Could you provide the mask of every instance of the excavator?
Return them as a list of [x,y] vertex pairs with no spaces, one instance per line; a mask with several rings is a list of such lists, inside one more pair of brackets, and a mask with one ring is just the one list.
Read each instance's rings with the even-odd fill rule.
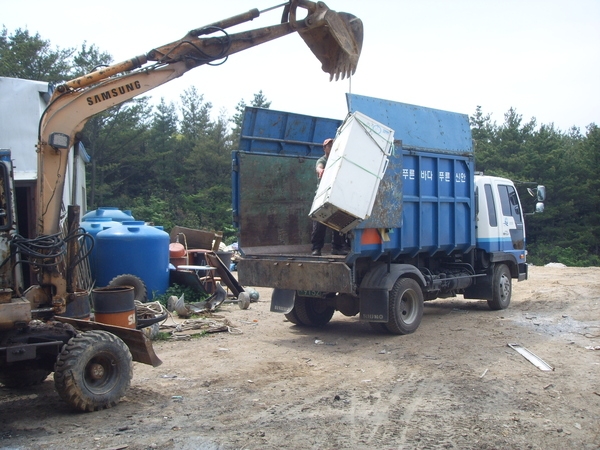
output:
[[[140,330],[105,324],[72,315],[73,306],[86,300],[89,293],[80,281],[86,258],[82,248],[86,248],[79,224],[79,205],[62,206],[69,155],[81,139],[82,128],[90,117],[160,86],[199,66],[219,62],[234,54],[293,33],[298,33],[318,59],[331,80],[345,79],[355,73],[362,48],[363,25],[361,20],[350,14],[329,9],[324,3],[305,0],[292,0],[261,11],[256,9],[189,31],[183,38],[130,59],[86,74],[56,87],[40,120],[37,145],[38,175],[36,198],[36,237],[27,240],[18,234],[10,154],[0,154],[0,337],[0,383],[7,387],[19,387],[41,383],[53,372],[56,390],[61,398],[75,410],[94,411],[115,406],[130,386],[133,360],[158,367],[161,363],[145,333]],[[263,12],[283,7],[282,21],[275,25],[230,34],[227,29],[258,18]],[[22,268],[26,264],[34,275],[29,287],[23,286]]]

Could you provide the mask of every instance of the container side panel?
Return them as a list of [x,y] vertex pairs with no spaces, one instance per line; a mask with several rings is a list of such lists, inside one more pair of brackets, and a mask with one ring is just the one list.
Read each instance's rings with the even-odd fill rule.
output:
[[405,196],[403,205],[404,211],[403,227],[399,230],[400,234],[399,246],[398,251],[405,254],[408,253],[415,254],[420,251],[420,228],[419,199],[415,197],[406,198]]
[[404,147],[461,153],[473,153],[473,148],[469,120],[467,115],[369,97],[352,94],[347,94],[347,100],[349,112],[358,111],[378,121],[394,130],[396,140],[401,140]]
[[335,137],[337,129],[341,124],[342,120],[329,119],[251,107],[247,107],[245,111],[242,126],[239,148],[246,152],[256,152],[320,157],[323,153],[322,144],[325,139]]
[[388,166],[383,177],[380,182],[375,198],[370,216],[358,225],[358,229],[375,228],[402,228],[403,181],[403,165],[401,151],[396,148],[396,152],[389,157]]
[[[366,256],[380,255],[388,252],[395,256],[405,255],[411,257],[421,253],[431,255],[442,252],[448,254],[456,250],[467,251],[473,247],[475,238],[472,211],[474,196],[471,180],[473,167],[472,158],[461,155],[409,151],[403,150],[403,164],[401,169],[393,167],[398,163],[392,159],[387,174],[401,174],[400,190],[402,197],[397,203],[391,202],[387,204],[387,208],[393,208],[395,204],[401,205],[401,225],[387,230],[388,240],[378,239],[369,231],[366,235],[362,232],[353,252]],[[373,228],[389,228],[372,220]],[[364,228],[370,222],[365,221],[358,228]],[[364,236],[373,237],[368,239]]]

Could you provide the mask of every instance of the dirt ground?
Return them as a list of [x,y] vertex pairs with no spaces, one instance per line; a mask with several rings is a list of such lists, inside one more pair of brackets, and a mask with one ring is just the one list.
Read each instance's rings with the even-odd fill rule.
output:
[[[184,341],[157,341],[154,348],[164,364],[156,368],[136,363],[130,391],[117,407],[93,413],[75,413],[68,409],[55,392],[52,376],[39,386],[17,391],[0,388],[0,448],[9,449],[434,449],[600,449],[600,268],[531,267],[529,281],[514,284],[512,304],[506,311],[490,312],[485,301],[466,301],[460,298],[427,302],[423,321],[416,333],[402,337],[375,333],[369,325],[337,313],[325,329],[301,328],[285,321],[284,315],[269,312],[270,289],[259,289],[260,301],[241,311],[236,304],[224,304],[217,313],[235,324],[230,332],[220,332]],[[518,343],[552,366],[554,371],[542,371],[507,344]]]

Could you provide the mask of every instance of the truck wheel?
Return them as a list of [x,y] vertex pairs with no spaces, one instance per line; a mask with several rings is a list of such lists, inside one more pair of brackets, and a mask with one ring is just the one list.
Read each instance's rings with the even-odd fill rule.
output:
[[12,367],[5,367],[0,372],[0,384],[1,384],[8,388],[19,388],[36,385],[42,383],[52,371],[29,366],[14,366]]
[[130,274],[123,274],[115,277],[110,281],[108,286],[112,287],[125,286],[132,286],[134,289],[134,299],[143,303],[147,303],[147,291],[146,286],[142,279],[134,275]]
[[63,348],[57,359],[54,376],[56,390],[64,401],[77,410],[86,411],[95,411],[115,406],[130,386],[132,375],[132,358],[129,350],[123,341],[116,336],[108,332],[99,330],[92,330],[71,339]]
[[410,278],[401,277],[396,281],[390,294],[389,309],[389,320],[386,325],[386,327],[390,333],[402,335],[413,333],[419,326],[423,315],[424,305],[423,295],[419,285],[416,281]]
[[506,309],[510,304],[512,289],[512,279],[509,268],[504,264],[499,264],[494,267],[494,271],[492,281],[492,299],[487,302],[491,310],[499,310]]
[[302,324],[303,325],[319,327],[327,324],[331,319],[335,311],[333,307],[327,305],[320,299],[310,297],[296,296],[295,300],[294,311],[299,322],[298,325]]
[[290,322],[296,325],[303,325],[303,324],[298,318],[296,312],[296,308],[294,307],[289,313],[285,314],[286,319]]

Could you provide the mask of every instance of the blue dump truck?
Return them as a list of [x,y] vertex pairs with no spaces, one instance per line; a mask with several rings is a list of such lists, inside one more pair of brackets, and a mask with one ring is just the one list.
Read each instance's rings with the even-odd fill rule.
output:
[[[467,299],[485,299],[493,310],[506,309],[511,302],[512,280],[527,280],[526,245],[523,209],[514,183],[507,179],[476,174],[474,170],[474,152],[468,116],[460,114],[351,94],[347,94],[349,115],[359,113],[393,130],[393,144],[377,187],[374,203],[368,215],[358,220],[348,229],[328,222],[329,227],[345,231],[351,248],[347,255],[331,255],[326,247],[320,257],[311,255],[312,220],[309,216],[317,185],[315,162],[323,153],[322,143],[327,138],[339,136],[345,121],[257,108],[246,108],[241,133],[240,150],[233,153],[233,213],[242,255],[237,265],[239,281],[242,285],[272,287],[271,311],[284,313],[289,321],[300,326],[323,326],[331,320],[335,311],[369,322],[375,330],[395,334],[414,333],[422,320],[424,301],[463,295]],[[537,195],[537,211],[542,211],[545,189],[539,186],[529,192]]]

